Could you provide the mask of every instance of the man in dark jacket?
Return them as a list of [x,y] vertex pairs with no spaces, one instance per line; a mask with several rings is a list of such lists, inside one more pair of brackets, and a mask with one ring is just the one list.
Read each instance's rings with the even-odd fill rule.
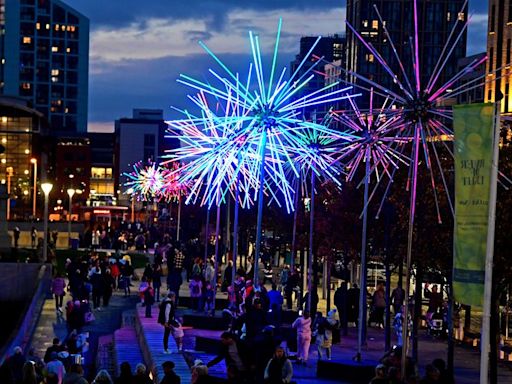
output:
[[335,292],[334,297],[334,303],[337,309],[340,316],[341,326],[342,327],[344,336],[346,336],[348,332],[348,328],[347,305],[347,282],[343,281],[340,286]]
[[164,335],[163,339],[164,353],[167,354],[169,353],[168,348],[168,342],[171,331],[171,323],[175,318],[175,292],[169,292],[168,297],[160,304],[158,320],[159,323],[164,326]]
[[162,380],[161,379],[160,384],[180,384],[181,380],[179,376],[173,371],[175,364],[171,361],[165,361],[162,365],[162,367],[164,371],[164,376]]
[[243,345],[236,337],[236,336],[229,332],[224,332],[221,336],[221,348],[217,357],[210,361],[207,365],[209,367],[213,366],[223,360],[226,362],[226,366],[235,368],[237,382],[242,382],[246,376],[248,371],[247,362],[247,357],[245,349]]

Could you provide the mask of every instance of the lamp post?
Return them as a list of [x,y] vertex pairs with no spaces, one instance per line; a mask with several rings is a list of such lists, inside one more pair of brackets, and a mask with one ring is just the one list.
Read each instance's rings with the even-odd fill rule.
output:
[[135,200],[133,194],[134,192],[133,188],[129,188],[126,192],[127,194],[131,196],[131,223],[134,223],[134,217],[135,219],[134,212],[134,208]]
[[74,193],[75,195],[76,190],[72,188],[68,188],[67,191],[69,198],[68,220],[68,247],[71,248],[71,229],[72,211],[72,200]]
[[36,211],[37,191],[37,158],[33,158],[29,161],[32,163],[34,167],[33,172],[33,190],[32,211],[32,216],[34,220],[36,216]]
[[49,183],[43,183],[42,182],[41,187],[44,193],[44,222],[43,245],[43,262],[47,262],[47,256],[48,238],[47,234],[48,230],[48,206],[49,194],[53,188],[53,184]]
[[7,201],[6,220],[10,220],[10,203],[11,183],[11,178],[13,175],[13,167],[8,167],[6,168],[7,174],[7,192],[8,196]]

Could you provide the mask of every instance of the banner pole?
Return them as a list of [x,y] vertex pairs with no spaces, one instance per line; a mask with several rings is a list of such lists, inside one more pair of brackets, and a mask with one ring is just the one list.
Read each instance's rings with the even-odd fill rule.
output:
[[497,98],[495,105],[494,127],[493,158],[491,172],[489,201],[488,220],[488,227],[486,249],[485,271],[484,294],[484,300],[482,318],[481,341],[480,383],[485,384],[489,382],[489,361],[490,339],[491,302],[492,288],[493,259],[494,249],[495,223],[497,191],[497,176],[499,156],[500,122],[500,102],[501,98]]

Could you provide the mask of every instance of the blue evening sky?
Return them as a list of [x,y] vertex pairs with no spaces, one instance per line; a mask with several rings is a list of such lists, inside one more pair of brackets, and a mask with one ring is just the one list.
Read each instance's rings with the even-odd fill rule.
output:
[[[326,35],[344,32],[345,1],[324,0],[163,0],[106,0],[63,0],[90,19],[89,130],[112,131],[115,119],[130,116],[133,108],[163,108],[166,119],[172,117],[170,106],[187,107],[186,95],[191,91],[175,81],[181,72],[201,78],[215,64],[196,42],[202,40],[229,65],[243,73],[249,59],[248,30],[259,33],[264,53],[271,53],[279,17],[283,17],[283,30],[280,47],[281,65],[287,65],[298,51],[300,37],[304,35]],[[487,1],[469,0],[470,10],[473,14],[468,37],[468,54],[486,51]]]

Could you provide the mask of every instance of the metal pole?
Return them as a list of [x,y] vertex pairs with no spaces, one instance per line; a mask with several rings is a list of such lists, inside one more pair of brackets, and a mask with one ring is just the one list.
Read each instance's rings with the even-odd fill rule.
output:
[[205,266],[204,264],[205,269],[207,267],[208,255],[208,250],[209,232],[210,212],[210,207],[208,207],[207,210],[206,222],[205,229],[205,243],[204,260]]
[[231,196],[232,195],[228,194],[227,199],[226,229],[225,246],[224,245],[225,252],[225,261],[227,265],[228,259],[228,254],[231,250],[231,235],[230,231],[231,223]]
[[239,174],[237,174],[235,202],[234,213],[234,217],[233,240],[233,260],[232,277],[232,281],[231,286],[232,284],[233,293],[234,295],[234,286],[236,270],[236,265],[238,249],[238,235],[239,213],[239,198],[240,190],[239,182],[240,182],[239,178]]
[[33,179],[33,200],[32,213],[32,217],[35,218],[36,216],[36,210],[37,190],[37,160],[36,160],[32,163],[34,164]]
[[219,250],[219,240],[220,226],[221,204],[220,200],[218,201],[217,202],[216,223],[215,242],[215,248],[214,271],[214,293],[215,291],[214,300],[214,311],[215,309],[215,305],[217,289],[218,264]]
[[260,177],[258,199],[258,212],[257,216],[256,239],[255,249],[254,266],[254,285],[257,289],[259,286],[259,278],[258,271],[260,255],[261,238],[262,226],[263,204],[264,194],[265,168],[265,150],[267,138],[267,132],[265,128],[263,129],[262,138],[260,152]]
[[47,262],[47,258],[48,238],[47,234],[48,230],[48,210],[49,194],[45,194],[44,199],[44,220],[43,241],[43,262]]
[[181,218],[181,214],[182,200],[180,195],[178,198],[178,204],[177,223],[177,233],[176,238],[178,242],[180,239],[180,228]]
[[367,282],[367,263],[366,259],[367,235],[367,211],[369,187],[370,165],[370,155],[367,151],[366,158],[364,193],[363,219],[362,228],[361,253],[360,283],[359,306],[358,329],[358,336],[357,353],[355,359],[360,362],[362,357],[361,354],[363,344],[366,344],[366,328],[367,306],[367,298],[366,294]]
[[297,222],[299,193],[300,189],[301,174],[299,174],[299,178],[297,179],[296,180],[296,185],[294,199],[294,211],[293,222],[292,237],[291,252],[290,269],[292,272],[294,265],[294,263],[296,255],[296,236]]
[[[71,224],[72,206],[72,196],[73,195],[69,194],[69,201],[68,220],[68,247],[71,248]],[[55,243],[55,247],[56,249],[56,245]]]
[[484,384],[489,382],[489,365],[490,335],[492,296],[492,280],[494,248],[495,224],[496,203],[497,195],[497,175],[499,156],[500,120],[500,99],[495,104],[494,134],[493,153],[493,159],[491,173],[489,202],[488,227],[486,249],[485,272],[484,295],[484,301],[482,317],[481,344],[480,383]]
[[10,167],[8,167],[7,182],[7,193],[8,197],[7,198],[7,202],[6,219],[9,220],[10,220],[10,198],[11,186],[12,168]]
[[313,283],[313,250],[314,216],[315,194],[315,183],[316,177],[313,169],[311,169],[311,188],[310,211],[310,226],[309,241],[308,264],[308,300],[307,307],[312,317],[317,315],[311,312],[311,306]]
[[[409,303],[410,281],[410,273],[412,258],[412,247],[415,212],[416,193],[418,164],[421,123],[416,123],[415,128],[414,150],[413,155],[412,185],[410,193],[409,221],[407,254],[406,267],[406,273],[404,305],[403,336],[402,358],[401,365],[401,372],[405,375],[406,369],[406,364],[408,351],[409,335]],[[421,281],[417,281],[416,285],[416,289],[421,289]],[[416,305],[421,305],[421,303],[416,303]]]

